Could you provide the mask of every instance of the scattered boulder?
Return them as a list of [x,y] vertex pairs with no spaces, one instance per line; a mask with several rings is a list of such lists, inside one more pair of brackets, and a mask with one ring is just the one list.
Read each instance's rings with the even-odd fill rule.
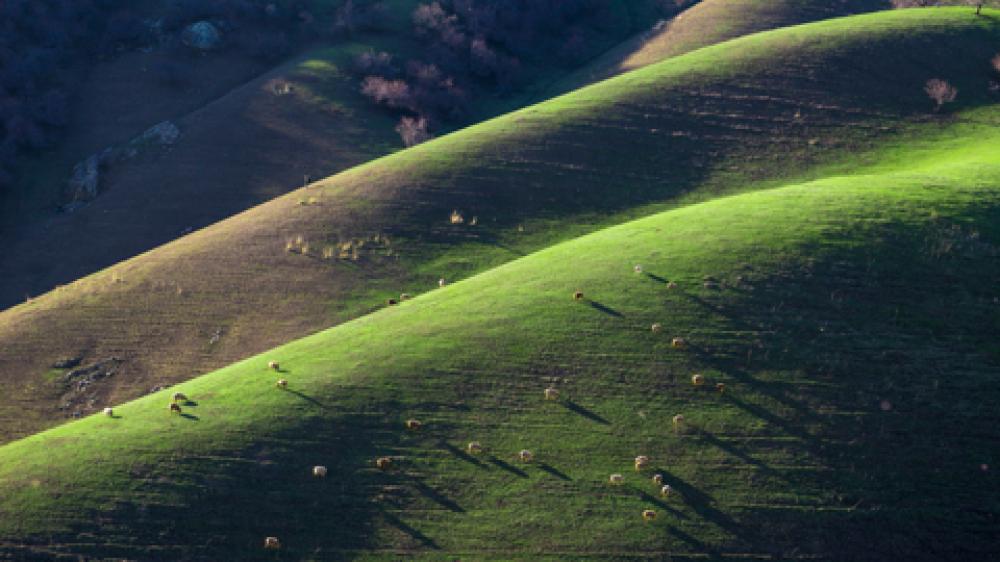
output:
[[202,51],[209,51],[218,48],[222,42],[222,36],[218,28],[211,22],[202,20],[191,24],[184,28],[181,33],[181,40],[187,46]]

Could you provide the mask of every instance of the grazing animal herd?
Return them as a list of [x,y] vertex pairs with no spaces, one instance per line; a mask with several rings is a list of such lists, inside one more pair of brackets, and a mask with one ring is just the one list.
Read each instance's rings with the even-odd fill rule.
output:
[[[671,496],[673,489],[669,484],[664,484],[664,475],[657,473],[651,479],[654,485],[658,487],[661,496],[665,498]],[[168,409],[172,413],[182,413],[181,402],[190,402],[184,393],[174,392]],[[651,465],[651,458],[646,455],[640,455],[634,458],[634,467],[636,472],[647,470]],[[392,457],[383,456],[375,459],[374,464],[378,470],[387,471],[393,468],[394,462]],[[551,385],[544,389],[544,400],[549,401],[559,401],[561,396],[560,390]],[[482,455],[487,449],[478,441],[468,442],[466,449],[470,455]],[[278,537],[269,536],[264,539],[264,548],[268,550],[277,550],[281,548],[281,543]],[[532,463],[535,459],[534,453],[526,448],[517,453],[516,458],[523,463]],[[410,431],[418,431],[424,426],[422,421],[410,418],[404,422],[404,427]],[[312,466],[311,475],[320,480],[328,475],[327,467],[320,465]],[[609,476],[608,483],[619,487],[625,483],[624,474],[614,473]],[[688,347],[687,341],[681,337],[674,337],[670,343],[672,348],[682,350]],[[675,430],[682,429],[686,421],[682,413],[672,417],[672,423]],[[691,378],[692,386],[701,387],[706,384],[705,376],[695,373]],[[641,512],[642,519],[648,522],[656,519],[657,515],[656,510],[646,509]],[[268,369],[277,372],[282,372],[279,362],[271,359],[267,364]],[[388,299],[388,305],[395,305],[412,297],[404,292],[399,299]],[[280,378],[275,383],[279,389],[287,389],[289,384],[286,379]],[[578,289],[572,296],[575,301],[584,301],[584,293]],[[660,333],[663,329],[662,323],[653,323],[651,329],[653,333]],[[724,383],[718,382],[715,386],[716,391],[723,393],[726,387]],[[114,417],[114,410],[108,406],[102,412],[109,417]],[[642,265],[635,265],[633,271],[637,274],[643,273]],[[667,289],[675,289],[678,285],[674,282],[668,282]],[[442,277],[437,284],[441,287],[445,286],[446,282]]]

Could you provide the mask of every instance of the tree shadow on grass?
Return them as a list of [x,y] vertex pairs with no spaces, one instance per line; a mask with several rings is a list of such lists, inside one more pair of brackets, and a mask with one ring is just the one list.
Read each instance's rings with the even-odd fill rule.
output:
[[610,425],[610,421],[606,419],[586,408],[571,400],[566,400],[561,402],[564,407],[571,411],[595,422],[605,425]]
[[502,469],[522,478],[528,478],[528,474],[524,471],[515,467],[494,455],[489,455],[489,462]]
[[697,429],[696,434],[702,439],[720,449],[759,469],[765,474],[789,481],[787,476],[779,473],[761,461],[750,456],[729,443],[702,429]]
[[642,500],[642,501],[655,506],[659,509],[661,509],[680,519],[689,519],[687,515],[666,503],[665,501],[641,490],[637,490],[637,494]]
[[538,467],[545,472],[551,475],[564,481],[572,481],[571,477],[559,470],[546,463],[538,463]]
[[452,512],[460,513],[464,513],[466,510],[450,498],[418,479],[412,479],[411,482],[414,487],[420,494]]

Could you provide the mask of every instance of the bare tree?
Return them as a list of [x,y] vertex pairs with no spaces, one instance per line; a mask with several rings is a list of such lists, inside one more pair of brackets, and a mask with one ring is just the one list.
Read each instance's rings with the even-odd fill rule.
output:
[[935,112],[939,111],[945,104],[953,102],[957,96],[958,90],[947,82],[943,80],[934,78],[927,81],[924,89],[930,99],[936,103]]
[[406,147],[410,147],[429,140],[434,137],[428,131],[428,120],[424,117],[413,118],[411,117],[403,117],[395,129],[400,135],[403,142]]

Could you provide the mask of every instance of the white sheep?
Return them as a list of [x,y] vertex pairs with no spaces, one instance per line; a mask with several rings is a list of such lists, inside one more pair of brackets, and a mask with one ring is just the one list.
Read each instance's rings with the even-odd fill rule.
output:
[[481,454],[484,450],[483,446],[477,441],[472,441],[467,446],[467,450],[469,454],[476,455]]
[[716,389],[720,394],[725,392],[726,388],[726,387],[725,383],[721,383],[721,382],[716,384]]
[[286,389],[288,385],[288,381],[285,379],[279,379],[276,383],[277,388]]
[[319,465],[313,467],[312,471],[312,475],[317,478],[325,478],[328,472],[327,467]]
[[650,463],[650,458],[645,455],[641,455],[636,457],[634,462],[635,468],[637,472],[642,470],[648,467]]
[[111,407],[107,407],[103,409],[104,416],[113,417],[114,413],[113,409]]
[[687,341],[683,338],[679,337],[674,337],[671,342],[671,346],[676,349],[686,349],[687,345]]
[[662,325],[659,323],[653,323],[651,327],[652,332],[655,333],[659,333],[662,329]]
[[653,483],[657,485],[662,485],[663,481],[663,475],[661,474],[654,474],[652,478]]
[[643,520],[648,521],[653,521],[656,517],[657,513],[653,510],[647,509],[648,510],[643,510],[642,515]]
[[381,470],[387,470],[391,467],[392,463],[392,459],[389,457],[381,457],[377,459],[376,458],[375,463],[376,467]]
[[669,497],[674,489],[669,485],[663,485],[660,490],[660,492],[661,496],[665,497]]
[[609,483],[613,485],[622,485],[624,481],[624,478],[622,474],[615,473],[609,476]]
[[280,366],[278,362],[273,360],[268,362],[268,368],[273,370],[278,371],[280,370]]
[[667,289],[672,290],[676,289],[678,288],[678,284],[676,282],[670,281],[667,285]]
[[635,273],[638,274],[642,273],[643,269],[641,265],[638,264],[633,267]]
[[399,298],[400,301],[403,301],[408,300],[413,297],[407,293],[402,293]]
[[423,424],[419,420],[415,419],[409,419],[405,421],[405,426],[407,429],[415,431],[420,429]]
[[440,278],[438,282],[439,287],[444,287],[447,283],[445,279],[444,278]]
[[528,463],[532,462],[534,457],[532,451],[524,449],[526,450],[522,450],[518,453],[518,457],[521,462]]
[[270,550],[276,550],[280,549],[280,540],[276,537],[266,537],[264,541],[264,548]]
[[691,381],[694,386],[700,386],[704,385],[705,381],[704,376],[700,374],[696,374],[692,376]]
[[560,394],[559,390],[553,387],[549,387],[544,390],[544,395],[546,400],[558,400]]
[[679,427],[683,425],[685,421],[685,417],[681,414],[677,414],[672,418],[672,422],[675,427]]

